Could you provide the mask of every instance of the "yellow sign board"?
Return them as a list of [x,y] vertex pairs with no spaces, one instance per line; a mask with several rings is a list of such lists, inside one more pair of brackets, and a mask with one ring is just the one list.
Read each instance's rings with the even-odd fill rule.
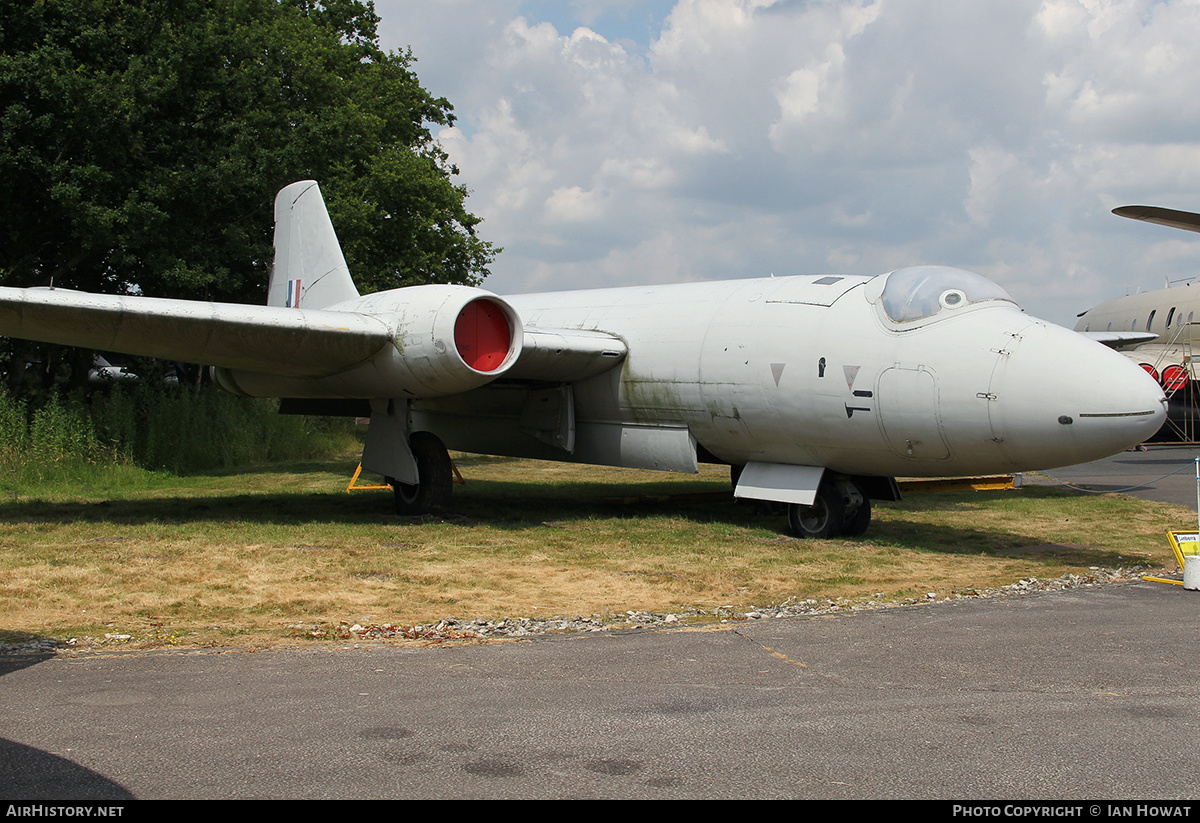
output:
[[1192,531],[1171,531],[1167,533],[1180,569],[1184,568],[1184,557],[1200,555],[1200,532]]

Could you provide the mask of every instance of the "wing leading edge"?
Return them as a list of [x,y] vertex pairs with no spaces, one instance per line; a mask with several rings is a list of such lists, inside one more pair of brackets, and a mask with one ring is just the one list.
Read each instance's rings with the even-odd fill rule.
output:
[[387,324],[377,317],[351,312],[298,309],[142,297],[102,295],[58,289],[23,289],[0,287],[0,335],[51,343],[302,378],[327,376],[369,359],[391,342],[393,335]]
[[1194,232],[1200,232],[1200,214],[1154,206],[1134,205],[1117,207],[1111,211],[1115,215]]
[[1081,331],[1079,334],[1115,349],[1138,345],[1157,339],[1159,335],[1151,332],[1116,331],[1101,331],[1097,332]]

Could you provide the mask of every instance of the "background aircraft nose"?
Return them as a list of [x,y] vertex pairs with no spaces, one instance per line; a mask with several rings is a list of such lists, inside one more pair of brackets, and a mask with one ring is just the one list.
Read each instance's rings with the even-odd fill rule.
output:
[[1152,437],[1166,420],[1166,402],[1162,389],[1141,368],[1123,356],[1072,331],[1037,320],[1019,332],[1001,352],[991,380],[989,414],[994,437],[1010,458],[1029,467],[1048,468],[1090,461],[1136,446]]

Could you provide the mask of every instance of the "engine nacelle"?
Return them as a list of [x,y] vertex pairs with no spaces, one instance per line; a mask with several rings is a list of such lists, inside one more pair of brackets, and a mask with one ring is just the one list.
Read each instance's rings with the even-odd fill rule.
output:
[[330,307],[329,312],[350,312],[372,315],[391,328],[392,343],[362,363],[334,374],[309,379],[227,369],[213,369],[214,379],[227,391],[253,396],[327,398],[363,398],[434,397],[458,393],[485,385],[505,373],[520,357],[524,330],[519,316],[503,299],[487,291],[464,286],[428,285],[408,287],[368,295]]
[[397,366],[408,370],[420,388],[405,386],[419,396],[445,395],[469,390],[483,385],[500,376],[512,366],[520,355],[523,339],[522,323],[514,310],[499,297],[483,290],[462,286],[429,285],[406,288],[367,296],[355,301],[363,312],[384,317],[395,329],[394,343]]

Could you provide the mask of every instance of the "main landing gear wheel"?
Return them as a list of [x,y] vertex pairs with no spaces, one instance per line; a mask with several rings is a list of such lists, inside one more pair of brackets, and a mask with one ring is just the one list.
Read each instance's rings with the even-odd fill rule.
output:
[[428,432],[415,432],[410,436],[409,444],[417,465],[418,483],[412,485],[399,482],[392,478],[387,478],[387,482],[394,487],[395,513],[404,516],[423,515],[435,510],[449,508],[452,494],[453,470],[448,452],[438,437]]
[[789,527],[794,536],[802,538],[827,539],[841,536],[856,537],[864,534],[870,522],[871,512],[870,500],[859,484],[852,480],[845,479],[831,482],[823,482],[816,493],[813,505],[788,504]]
[[849,537],[857,537],[865,534],[871,519],[871,501],[858,483],[849,481],[861,499],[855,507],[847,510],[842,529],[842,536]]
[[813,504],[809,506],[792,503],[788,505],[788,516],[789,526],[793,535],[802,538],[826,539],[841,535],[845,508],[840,494],[829,483],[823,483],[818,489]]

